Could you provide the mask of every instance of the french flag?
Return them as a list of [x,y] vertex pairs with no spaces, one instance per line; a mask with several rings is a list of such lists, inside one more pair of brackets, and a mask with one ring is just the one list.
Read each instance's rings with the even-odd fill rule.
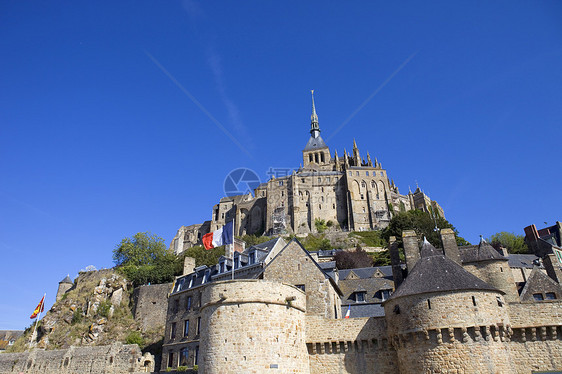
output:
[[345,319],[349,319],[350,317],[350,312],[351,304],[350,306],[349,304],[348,309],[345,315]]
[[206,234],[202,237],[202,241],[204,246],[206,250],[216,247],[224,245],[233,243],[234,231],[234,227],[233,220],[219,229],[213,232]]

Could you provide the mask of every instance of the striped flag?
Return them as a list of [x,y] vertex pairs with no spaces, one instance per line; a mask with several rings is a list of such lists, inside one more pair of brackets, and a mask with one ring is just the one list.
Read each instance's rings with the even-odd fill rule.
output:
[[345,315],[345,319],[351,318],[350,317],[350,312],[351,304],[350,306],[349,304],[348,309]]
[[208,250],[212,248],[228,244],[232,244],[234,241],[234,222],[232,221],[215,231],[207,234],[203,236],[202,240],[204,247]]
[[38,315],[39,314],[44,311],[44,304],[45,294],[35,309],[33,313],[30,317],[30,319],[33,319],[37,317]]

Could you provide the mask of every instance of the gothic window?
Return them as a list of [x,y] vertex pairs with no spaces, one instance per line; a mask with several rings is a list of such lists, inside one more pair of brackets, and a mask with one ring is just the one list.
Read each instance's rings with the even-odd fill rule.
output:
[[371,181],[371,187],[372,189],[376,189],[376,185],[375,181]]
[[365,181],[362,181],[361,183],[361,187],[364,188],[368,187],[367,186]]

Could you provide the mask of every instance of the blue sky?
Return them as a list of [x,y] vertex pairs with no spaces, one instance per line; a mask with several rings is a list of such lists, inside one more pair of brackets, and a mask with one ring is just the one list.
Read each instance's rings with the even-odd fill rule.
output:
[[416,183],[443,206],[447,217],[470,242],[503,230],[520,233],[526,225],[560,220],[560,170],[557,153],[562,135],[562,3],[558,1],[377,2],[225,2],[168,1],[72,2],[4,1],[0,3],[0,245],[3,272],[0,281],[0,329],[22,329],[30,324],[29,316],[45,291],[48,308],[52,305],[59,280],[88,266],[112,267],[112,251],[122,238],[147,230],[170,241],[179,227],[210,219],[212,206],[223,196],[223,181],[228,172],[239,167],[252,168],[265,180],[268,167],[297,168],[310,133],[310,89],[314,89],[321,131],[332,151],[351,150],[354,137],[361,151],[378,158],[403,193]]

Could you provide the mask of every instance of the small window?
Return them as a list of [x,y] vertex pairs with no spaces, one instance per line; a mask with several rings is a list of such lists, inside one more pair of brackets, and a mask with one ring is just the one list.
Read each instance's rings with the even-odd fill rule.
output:
[[171,324],[170,339],[174,339],[176,335],[176,324],[175,322]]
[[363,201],[364,197],[364,194],[360,194],[360,197]]
[[430,299],[427,299],[428,310],[429,309],[431,309],[431,303]]
[[184,323],[184,337],[188,337],[189,333],[189,320],[185,320]]
[[358,171],[356,171],[356,176],[360,176],[360,172]]
[[281,191],[281,196],[284,197],[284,191]]
[[474,306],[478,305],[476,304],[476,300],[474,296],[472,296],[472,300],[473,306]]
[[254,252],[250,252],[249,255],[249,263],[250,265],[255,263],[256,255],[255,250]]
[[283,186],[283,181],[279,181],[279,186]]
[[321,177],[318,177],[318,183],[321,183]]
[[330,177],[327,177],[326,180],[326,182],[330,182]]
[[179,365],[182,366],[188,366],[189,349],[187,347],[180,349],[180,361]]
[[194,365],[198,365],[199,348],[199,346],[196,346],[195,351]]
[[190,296],[188,296],[186,302],[186,310],[189,311],[191,309],[192,297]]
[[174,354],[173,352],[169,352],[168,355],[168,367],[171,368],[174,366]]
[[200,333],[201,321],[201,317],[198,317],[197,322],[196,336],[197,335],[201,334]]
[[391,290],[381,290],[381,297],[383,301],[387,300],[390,296],[391,294]]
[[225,214],[223,212],[221,215],[222,220],[223,219],[225,218]]
[[202,292],[199,292],[198,295],[198,307],[200,308],[202,304]]
[[309,162],[313,162],[313,154],[309,154]]
[[296,287],[303,291],[305,291],[305,285],[303,284],[299,284],[301,285],[296,285]]
[[544,299],[544,298],[542,294],[540,293],[537,293],[533,294],[533,296],[534,300],[539,301],[545,300]]
[[319,210],[323,209],[322,208],[321,204],[319,204]]
[[369,171],[366,171],[366,176],[369,176]]
[[349,171],[349,176],[352,176],[352,171]]
[[547,300],[553,300],[557,299],[556,296],[556,294],[552,292],[547,292],[545,295]]
[[305,178],[302,178],[301,181],[303,183],[305,183]]

